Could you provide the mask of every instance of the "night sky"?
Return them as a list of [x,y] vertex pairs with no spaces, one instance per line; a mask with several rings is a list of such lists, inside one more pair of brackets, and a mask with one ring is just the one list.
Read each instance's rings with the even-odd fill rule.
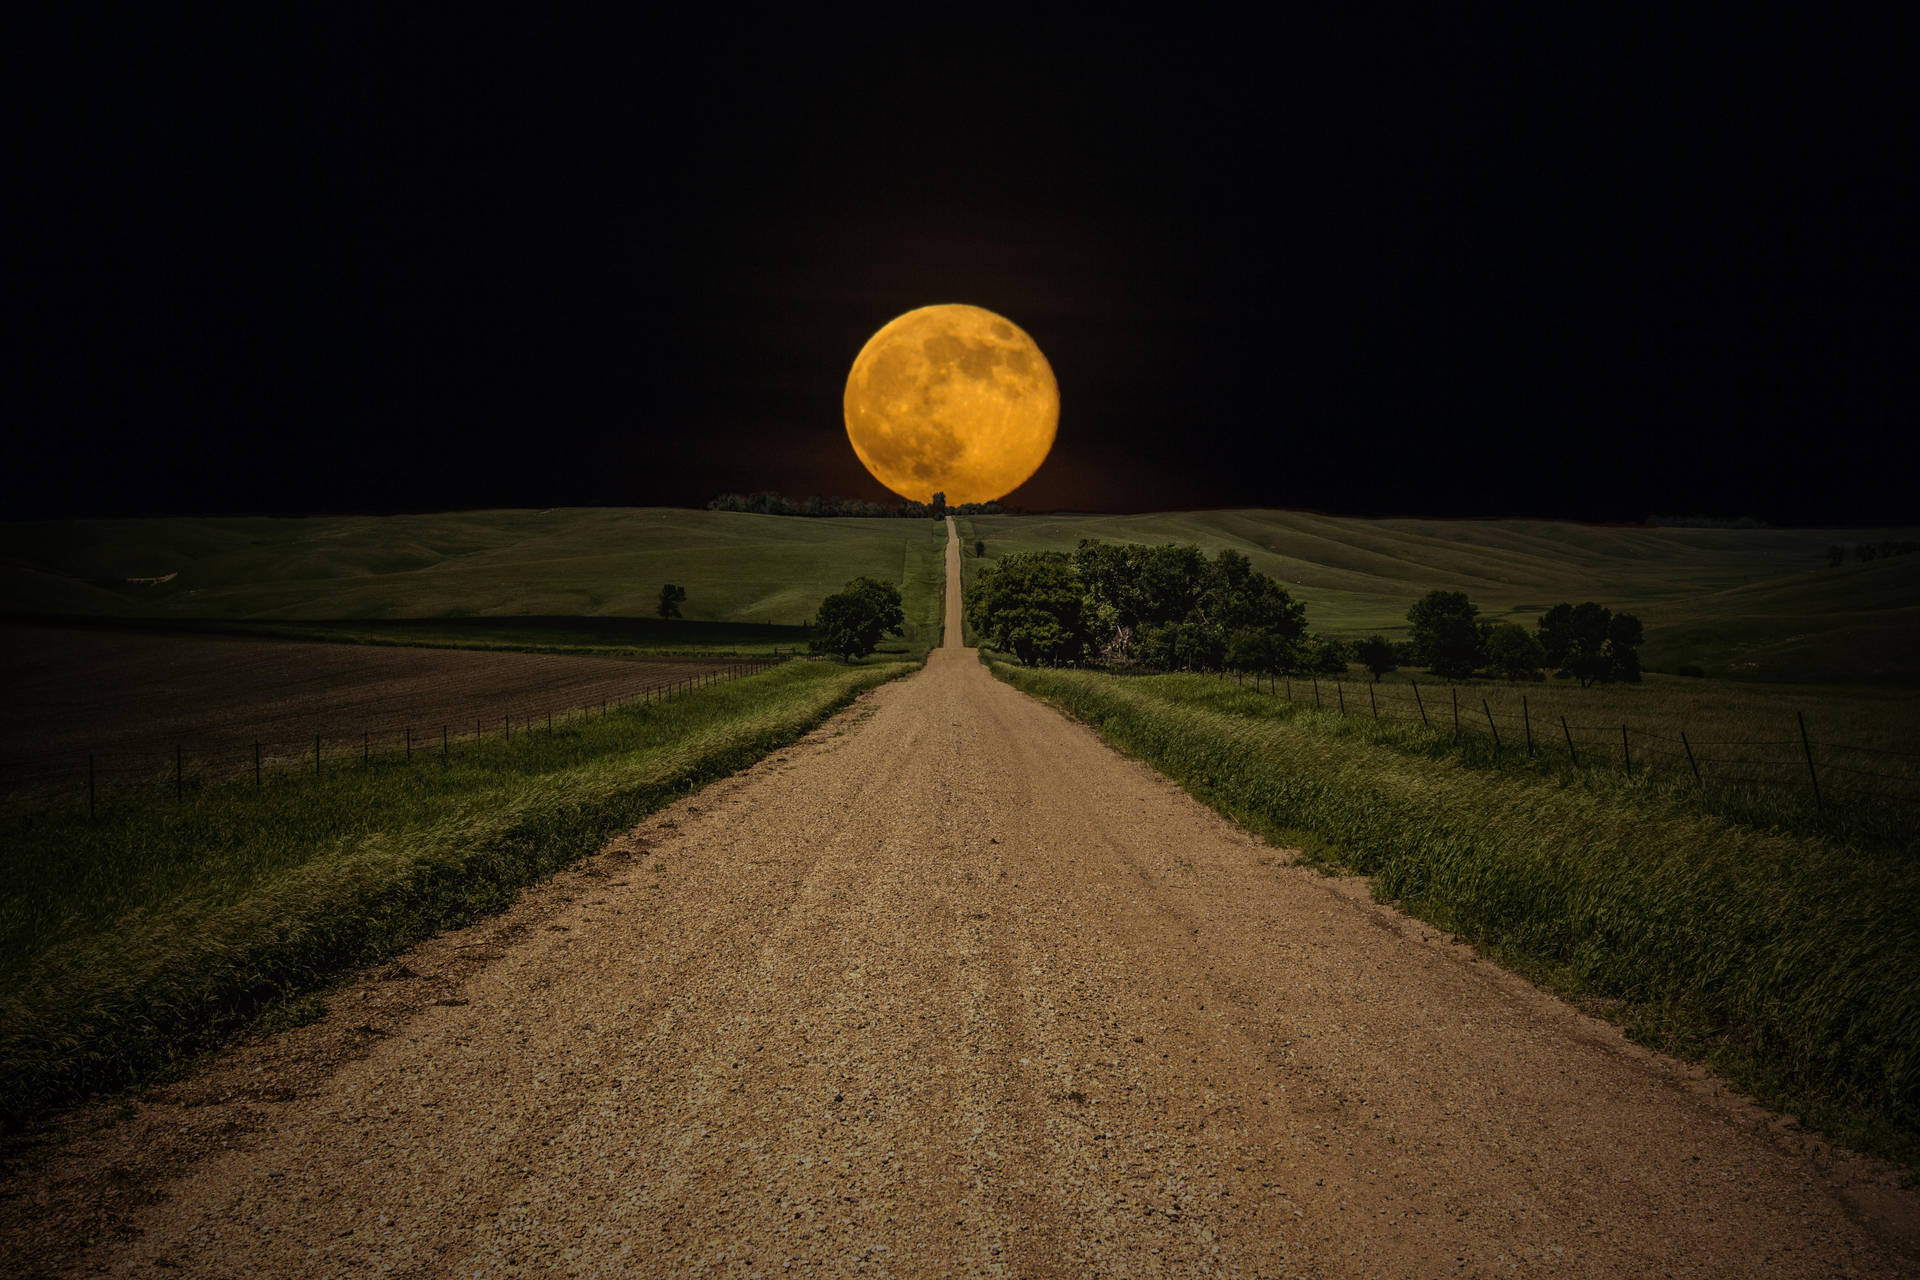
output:
[[1915,520],[1910,442],[1920,407],[1920,154],[1905,43],[1893,29],[1841,28],[1830,12],[1688,21],[1662,9],[1467,20],[1454,13],[1233,24],[1180,5],[1152,24],[961,8],[841,26],[802,10],[705,26],[644,16],[586,28],[317,6],[245,17],[68,14],[17,45],[26,97],[13,176],[5,516],[438,510],[482,506],[697,504],[726,490],[886,497],[845,443],[839,397],[864,339],[893,315],[930,302],[964,301],[1004,313],[1034,335],[1057,371],[1064,411],[1054,456],[1009,502],[1037,512],[1269,505],[1355,514],[1539,515],[1604,521],[1701,514],[1806,524]]

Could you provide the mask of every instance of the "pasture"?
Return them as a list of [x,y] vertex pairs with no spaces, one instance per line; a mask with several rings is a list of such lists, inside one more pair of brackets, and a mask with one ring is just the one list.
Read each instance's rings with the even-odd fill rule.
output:
[[[111,519],[0,524],[0,609],[15,616],[125,618],[216,624],[316,638],[618,651],[757,652],[793,645],[822,598],[860,574],[901,585],[908,621],[907,645],[924,649],[934,638],[945,527],[935,520],[794,518],[660,508],[491,511],[371,517]],[[660,586],[669,581],[687,589],[683,624],[660,624],[655,616]]]

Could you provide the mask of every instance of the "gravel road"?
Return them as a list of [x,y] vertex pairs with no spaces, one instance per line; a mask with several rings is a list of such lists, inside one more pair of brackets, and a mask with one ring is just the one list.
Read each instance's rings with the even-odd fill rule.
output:
[[947,644],[921,673],[878,690],[802,742],[662,813],[496,919],[435,941],[338,992],[321,1022],[232,1052],[15,1180],[3,1211],[21,1264],[63,1274],[893,1276],[1890,1276],[1914,1272],[1915,1200],[1884,1167],[1834,1149],[1477,957],[1471,950],[1256,841],[1074,723],[993,679],[958,641],[958,547],[950,542]]

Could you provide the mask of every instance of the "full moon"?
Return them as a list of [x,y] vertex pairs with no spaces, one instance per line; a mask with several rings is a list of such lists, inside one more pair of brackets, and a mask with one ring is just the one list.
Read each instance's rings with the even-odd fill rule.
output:
[[919,308],[893,319],[870,338],[855,359],[844,392],[847,434],[857,455],[874,477],[901,497],[924,502],[940,491],[950,504],[994,501],[1031,477],[1049,454],[1059,418],[1059,393],[1053,371],[1033,339],[1012,322],[992,312],[962,303]]

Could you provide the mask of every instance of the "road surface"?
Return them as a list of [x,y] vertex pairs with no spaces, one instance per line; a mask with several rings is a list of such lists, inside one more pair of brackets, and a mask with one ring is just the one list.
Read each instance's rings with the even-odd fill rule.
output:
[[958,641],[958,547],[950,541],[946,642],[922,672],[881,689],[800,743],[660,814],[495,920],[434,941],[339,992],[322,1022],[228,1054],[196,1077],[153,1091],[130,1119],[77,1137],[5,1211],[38,1234],[37,1264],[55,1272],[216,1276],[662,1275],[691,1276],[1891,1276],[1913,1267],[1914,1197],[1881,1167],[1833,1149],[1726,1092],[1705,1074],[1656,1056],[1343,881],[1299,868],[1072,722],[993,679]]

